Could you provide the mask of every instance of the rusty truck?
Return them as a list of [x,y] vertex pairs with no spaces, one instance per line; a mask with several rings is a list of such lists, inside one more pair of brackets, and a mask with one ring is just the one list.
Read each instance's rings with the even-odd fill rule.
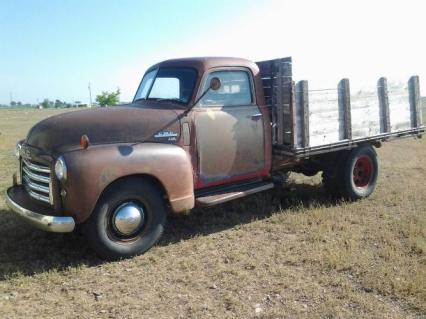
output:
[[310,90],[307,81],[294,82],[291,57],[255,62],[237,58],[204,57],[168,60],[150,67],[143,76],[133,101],[125,105],[68,112],[45,119],[33,126],[25,138],[17,143],[16,152],[19,168],[13,176],[13,185],[6,191],[6,200],[11,210],[37,228],[53,232],[72,232],[79,226],[96,254],[106,259],[124,258],[145,252],[157,242],[163,232],[168,212],[187,212],[196,207],[212,206],[273,188],[282,183],[290,171],[312,176],[322,171],[323,186],[333,194],[349,200],[363,199],[373,193],[377,183],[379,167],[375,148],[390,140],[405,137],[421,137],[425,129],[422,123],[418,77],[414,76],[400,86],[381,77],[370,91],[351,91],[348,78],[341,80],[334,89]]

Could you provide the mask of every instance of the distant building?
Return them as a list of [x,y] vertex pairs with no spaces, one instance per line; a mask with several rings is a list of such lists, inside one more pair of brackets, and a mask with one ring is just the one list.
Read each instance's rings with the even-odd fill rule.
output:
[[75,107],[79,108],[84,107],[88,107],[88,105],[89,104],[83,103],[80,101],[75,101],[72,106]]

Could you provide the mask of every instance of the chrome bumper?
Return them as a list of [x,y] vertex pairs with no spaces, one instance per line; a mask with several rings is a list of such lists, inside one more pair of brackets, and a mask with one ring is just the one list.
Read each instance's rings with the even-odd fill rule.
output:
[[68,216],[48,216],[37,213],[29,210],[21,206],[14,201],[9,195],[6,190],[6,202],[9,207],[18,215],[33,226],[39,229],[44,231],[61,233],[72,232],[75,227],[75,222],[73,218]]

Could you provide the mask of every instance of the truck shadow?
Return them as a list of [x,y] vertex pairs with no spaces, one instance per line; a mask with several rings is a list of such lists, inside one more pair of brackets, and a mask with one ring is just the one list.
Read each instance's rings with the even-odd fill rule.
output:
[[342,199],[337,199],[327,194],[321,185],[295,184],[291,184],[283,188],[261,193],[213,207],[193,210],[189,215],[175,214],[170,214],[165,232],[158,245],[166,245],[171,244],[197,236],[203,236],[229,229],[237,225],[246,224],[271,217],[274,214],[283,214],[290,213],[302,207],[311,207],[314,205],[319,205],[327,207],[336,205],[340,203]]
[[22,221],[9,210],[0,210],[0,222],[1,226],[0,237],[0,281],[22,276],[31,276],[40,273],[51,271],[62,271],[68,268],[86,265],[92,266],[100,262],[89,249],[83,239],[78,233],[64,234],[57,234],[44,232],[33,228]]
[[[91,267],[104,263],[89,248],[84,239],[79,233],[63,234],[55,234],[38,231],[23,223],[11,212],[7,210],[0,210],[0,223],[2,227],[0,238],[0,281],[21,276],[30,276],[49,271],[63,271],[75,267]],[[302,206],[310,207],[313,203],[328,206],[336,205],[337,201],[326,194],[321,185],[294,184],[285,188],[262,193],[207,209],[197,209],[187,215],[170,214],[164,235],[157,245],[163,246],[175,243],[197,236],[202,236],[232,228],[237,225],[250,223],[255,220],[261,220],[269,217],[275,213],[287,213]]]

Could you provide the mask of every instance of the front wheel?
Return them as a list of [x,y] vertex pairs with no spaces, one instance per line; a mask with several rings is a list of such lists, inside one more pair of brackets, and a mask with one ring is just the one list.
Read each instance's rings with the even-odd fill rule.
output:
[[136,178],[128,178],[115,183],[107,189],[100,199],[94,211],[89,219],[83,226],[84,232],[90,246],[100,257],[109,260],[113,260],[130,257],[144,252],[153,246],[161,236],[163,232],[166,219],[166,210],[161,191],[153,183]]

